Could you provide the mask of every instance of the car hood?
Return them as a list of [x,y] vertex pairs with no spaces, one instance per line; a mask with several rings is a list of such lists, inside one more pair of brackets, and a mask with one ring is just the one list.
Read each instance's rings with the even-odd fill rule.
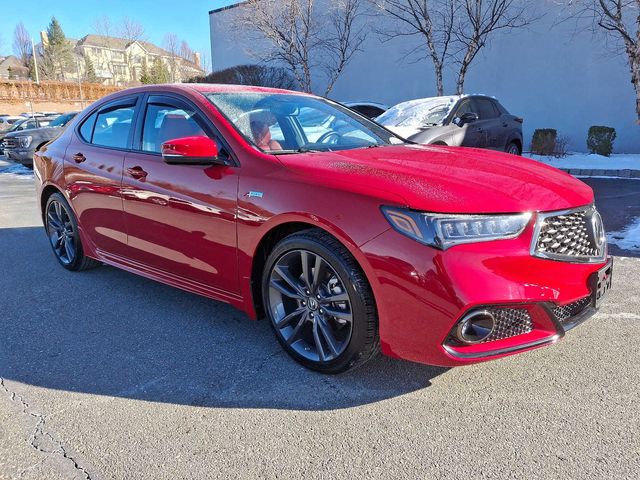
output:
[[282,155],[278,157],[284,165],[317,184],[334,188],[349,189],[360,192],[369,192],[385,200],[402,199],[407,207],[424,211],[451,213],[504,213],[561,210],[589,204],[593,201],[593,192],[589,186],[569,175],[545,164],[520,157],[492,151],[468,148],[419,145],[404,145],[330,152],[320,152]]
[[5,138],[10,137],[8,138],[19,136],[27,136],[25,135],[37,136],[40,138],[45,139],[49,138],[50,139],[54,138],[59,132],[62,127],[41,127],[39,128],[29,129],[25,130],[12,132],[5,135]]

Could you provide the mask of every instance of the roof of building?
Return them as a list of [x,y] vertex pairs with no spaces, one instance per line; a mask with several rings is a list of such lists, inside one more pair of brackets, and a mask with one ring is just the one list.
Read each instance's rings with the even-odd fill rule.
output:
[[9,69],[11,69],[12,73],[16,74],[28,72],[28,68],[24,66],[20,60],[13,55],[5,57],[0,57],[0,75],[9,75]]
[[246,0],[216,0],[217,7],[209,11],[210,15],[215,13],[233,8],[237,6],[242,3],[245,3]]
[[[140,40],[131,41],[123,38],[100,35],[90,34],[82,38],[77,43],[77,47],[86,46],[90,46],[124,51],[131,45],[135,43],[139,45],[150,54],[166,57],[171,57],[175,55],[164,49],[152,43]],[[201,71],[203,69],[192,61],[181,57],[186,64]]]

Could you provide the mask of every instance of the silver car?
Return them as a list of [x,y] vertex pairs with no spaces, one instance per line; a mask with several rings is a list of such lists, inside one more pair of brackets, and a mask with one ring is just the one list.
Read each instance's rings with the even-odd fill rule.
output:
[[463,95],[435,97],[413,100],[396,105],[374,120],[401,136],[416,143],[484,148],[508,152],[517,155],[522,154],[523,142],[522,127],[523,119],[510,114],[495,98],[484,95]]

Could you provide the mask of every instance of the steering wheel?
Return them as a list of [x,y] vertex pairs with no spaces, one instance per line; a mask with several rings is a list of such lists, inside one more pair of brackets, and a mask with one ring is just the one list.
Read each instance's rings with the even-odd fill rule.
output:
[[[329,143],[333,144],[337,143],[337,142],[341,136],[341,135],[334,131],[328,131],[320,136],[317,140],[316,143]],[[335,137],[335,140],[329,141],[328,141],[331,137]]]

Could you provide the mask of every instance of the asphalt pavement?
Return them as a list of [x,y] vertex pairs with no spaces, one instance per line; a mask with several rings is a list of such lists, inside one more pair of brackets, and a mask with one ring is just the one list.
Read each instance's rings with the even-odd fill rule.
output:
[[[333,377],[313,373],[297,365],[283,353],[265,321],[253,322],[233,308],[109,267],[73,274],[58,266],[44,236],[33,195],[32,178],[0,172],[0,378],[0,478],[47,479],[316,478],[459,478],[638,479],[640,462],[640,258],[616,257],[614,288],[599,314],[569,333],[560,344],[497,361],[447,370],[382,357],[351,373]],[[634,215],[640,181],[592,181],[601,209],[624,210],[629,216],[602,213],[608,228],[617,228]]]

